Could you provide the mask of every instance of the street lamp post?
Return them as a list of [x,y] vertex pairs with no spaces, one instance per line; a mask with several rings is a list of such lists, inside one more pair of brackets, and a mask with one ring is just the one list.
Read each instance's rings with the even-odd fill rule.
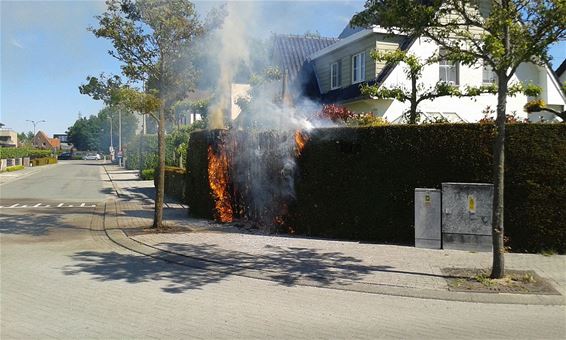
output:
[[110,146],[109,150],[110,154],[110,160],[112,161],[114,160],[113,155],[114,155],[113,140],[113,130],[112,132],[113,126],[112,118],[111,116],[107,116],[108,120],[109,118],[110,126]]
[[119,132],[118,136],[119,142],[119,151],[122,156],[121,158],[120,156],[120,162],[119,166],[123,166],[123,159],[122,140],[122,133],[121,114],[121,109],[118,110],[119,118]]
[[42,122],[46,122],[46,120],[41,120],[37,121],[31,120],[25,120],[32,123],[34,128],[34,129],[33,133],[35,138],[36,130],[36,125]]

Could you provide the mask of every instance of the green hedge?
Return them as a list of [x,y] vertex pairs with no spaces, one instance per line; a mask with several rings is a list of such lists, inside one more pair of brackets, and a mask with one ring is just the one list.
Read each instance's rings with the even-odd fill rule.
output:
[[155,177],[155,173],[156,173],[155,169],[145,169],[141,171],[141,179],[144,180],[153,180]]
[[[185,169],[178,167],[165,166],[165,194],[170,197],[174,198],[181,202],[185,202],[186,174]],[[157,187],[158,175],[154,179],[154,185]],[[155,173],[158,174],[157,169],[156,168]]]
[[0,148],[0,159],[21,158],[25,157],[36,158],[49,157],[53,153],[49,150],[36,149],[24,148]]
[[39,166],[51,164],[56,164],[57,162],[57,158],[51,157],[42,157],[44,158],[39,158],[33,159],[29,162],[34,166]]
[[[298,234],[365,241],[410,244],[414,243],[414,189],[418,187],[439,188],[442,182],[492,182],[492,150],[494,130],[492,125],[465,124],[440,124],[436,125],[408,126],[404,125],[366,128],[334,128],[313,130],[298,162],[298,172],[295,183],[296,199],[290,206],[286,222]],[[549,248],[562,254],[566,252],[566,218],[563,207],[566,195],[566,124],[515,124],[508,126],[506,154],[505,211],[505,231],[511,250],[536,252]],[[207,148],[213,139],[222,137],[223,132],[196,132],[191,135],[188,158],[187,199],[191,214],[211,219],[213,207],[207,175]]]

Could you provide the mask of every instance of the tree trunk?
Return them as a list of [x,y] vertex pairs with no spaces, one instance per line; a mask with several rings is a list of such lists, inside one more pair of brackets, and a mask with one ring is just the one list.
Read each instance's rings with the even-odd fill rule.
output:
[[505,139],[506,105],[508,85],[508,81],[505,74],[498,74],[498,97],[496,127],[496,134],[493,152],[494,158],[494,194],[493,201],[492,224],[493,260],[491,278],[502,278],[504,275],[504,211],[504,164],[505,159],[504,155]]
[[157,183],[155,201],[155,208],[154,215],[153,228],[163,228],[163,215],[164,193],[164,184],[165,176],[164,172],[165,168],[165,110],[162,103],[159,113],[158,136],[158,157],[159,161],[158,164]]
[[410,105],[409,120],[409,124],[417,124],[417,104],[418,106],[417,97],[417,76],[415,75],[411,75],[411,96]]

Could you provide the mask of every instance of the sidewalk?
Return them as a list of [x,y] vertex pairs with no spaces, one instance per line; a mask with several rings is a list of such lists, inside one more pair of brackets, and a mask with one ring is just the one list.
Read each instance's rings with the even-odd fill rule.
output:
[[412,247],[326,240],[287,236],[260,235],[256,232],[187,217],[187,207],[170,201],[165,204],[164,213],[166,222],[179,228],[174,233],[147,233],[141,228],[150,226],[153,218],[153,181],[138,181],[136,171],[130,171],[111,166],[104,166],[119,197],[105,206],[105,232],[114,242],[139,253],[176,263],[208,270],[211,276],[235,275],[271,281],[283,285],[301,285],[402,296],[476,302],[566,305],[566,256],[545,256],[533,254],[506,254],[506,269],[533,270],[540,276],[548,279],[561,295],[536,295],[501,293],[467,293],[450,291],[441,268],[489,268],[491,264],[491,253],[475,253],[460,251],[419,249]]

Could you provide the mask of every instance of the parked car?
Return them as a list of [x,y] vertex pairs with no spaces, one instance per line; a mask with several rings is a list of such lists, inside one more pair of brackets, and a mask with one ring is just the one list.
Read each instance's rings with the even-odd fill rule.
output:
[[101,158],[100,154],[97,153],[93,154],[89,153],[82,158],[85,160],[101,160]]
[[58,157],[59,160],[68,160],[72,159],[72,154],[68,152],[64,153],[61,153]]

